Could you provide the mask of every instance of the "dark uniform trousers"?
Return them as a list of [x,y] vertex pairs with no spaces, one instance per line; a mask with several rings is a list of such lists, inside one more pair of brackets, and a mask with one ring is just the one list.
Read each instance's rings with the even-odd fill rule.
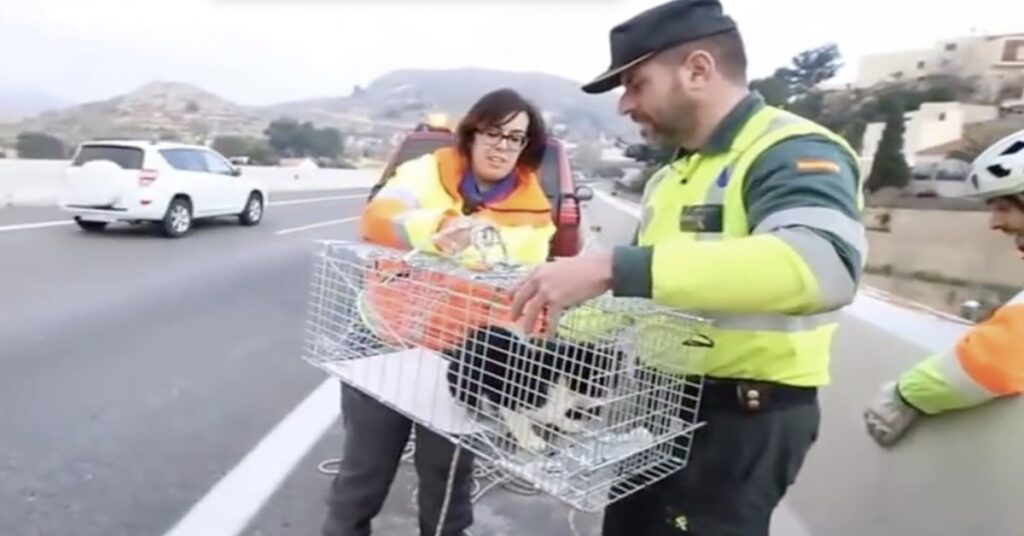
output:
[[[717,381],[708,379],[704,389],[699,418],[707,424],[696,431],[691,442],[688,438],[679,438],[677,449],[690,448],[687,466],[668,477],[609,506],[604,513],[602,536],[768,536],[771,516],[790,485],[794,482],[808,451],[817,438],[820,416],[815,390],[754,383],[740,384],[734,381]],[[754,403],[744,395],[756,390]]]
[[[370,536],[373,519],[381,510],[397,472],[413,423],[407,418],[360,392],[342,384],[342,416],[344,431],[344,450],[338,473],[332,483],[328,501],[329,511],[321,533],[325,536]],[[419,529],[421,536],[434,536],[444,499],[455,445],[443,437],[416,425],[414,461],[419,481],[418,495]],[[471,498],[474,458],[471,452],[462,449],[459,455],[443,536],[461,536],[473,521]]]

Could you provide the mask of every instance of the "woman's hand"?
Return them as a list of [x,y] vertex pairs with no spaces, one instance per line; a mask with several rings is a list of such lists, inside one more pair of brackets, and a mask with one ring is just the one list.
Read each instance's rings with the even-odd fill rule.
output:
[[447,219],[441,225],[433,238],[435,245],[443,254],[450,255],[456,254],[461,252],[472,245],[471,235],[473,228],[479,224],[474,218],[462,216]]

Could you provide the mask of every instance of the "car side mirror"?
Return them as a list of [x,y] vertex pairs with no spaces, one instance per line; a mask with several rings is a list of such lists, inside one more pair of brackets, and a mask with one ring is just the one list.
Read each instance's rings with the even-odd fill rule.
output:
[[237,167],[232,167],[231,170],[230,175],[233,176],[237,177],[242,175],[242,171],[241,168]]
[[580,185],[575,188],[574,195],[578,201],[589,201],[593,199],[594,195],[593,189],[589,186],[584,185]]

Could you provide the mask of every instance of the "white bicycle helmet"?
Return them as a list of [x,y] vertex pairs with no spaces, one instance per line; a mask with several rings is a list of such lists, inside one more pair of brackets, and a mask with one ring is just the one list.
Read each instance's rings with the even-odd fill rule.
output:
[[966,192],[963,196],[987,200],[1002,196],[1024,194],[1024,130],[1020,130],[1001,139],[990,146],[975,159],[971,167],[971,172],[966,181]]

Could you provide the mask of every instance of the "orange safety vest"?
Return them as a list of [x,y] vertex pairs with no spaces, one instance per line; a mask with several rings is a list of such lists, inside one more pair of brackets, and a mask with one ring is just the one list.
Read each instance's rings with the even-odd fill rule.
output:
[[[435,269],[427,269],[397,259],[377,260],[364,277],[364,313],[371,329],[385,342],[402,347],[420,346],[439,351],[459,344],[470,329],[486,325],[514,326],[508,317],[511,295],[495,285],[454,275],[441,264]],[[461,214],[463,201],[457,189],[465,168],[463,160],[454,148],[444,148],[400,167],[395,175],[364,209],[361,228],[363,237],[369,242],[401,249],[419,248],[425,251],[436,251],[430,238],[445,219]],[[473,216],[494,223],[505,240],[511,263],[536,264],[545,261],[554,227],[551,218],[551,207],[535,173],[517,169],[515,186],[509,196],[479,208]],[[545,322],[542,317],[536,327],[539,331]]]
[[927,414],[931,414],[974,406],[995,398],[1024,393],[1024,292],[1022,292],[984,321],[977,324],[962,336],[950,352],[923,360],[901,376],[897,385],[901,396],[914,407]]

